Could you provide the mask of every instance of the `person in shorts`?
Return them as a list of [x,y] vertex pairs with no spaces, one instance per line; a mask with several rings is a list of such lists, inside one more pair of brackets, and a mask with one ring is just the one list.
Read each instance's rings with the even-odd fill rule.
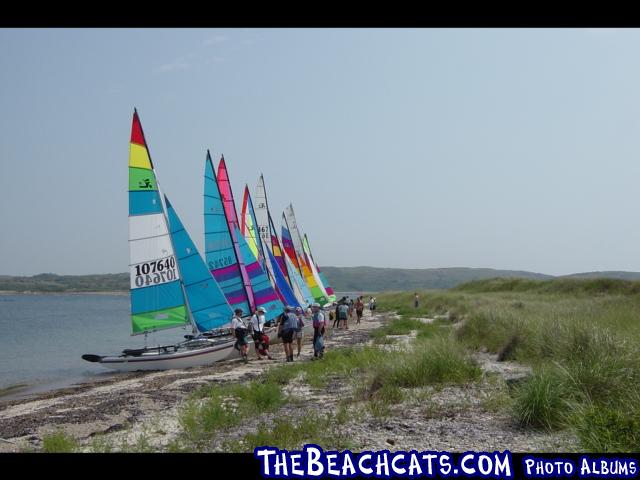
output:
[[[312,306],[312,319],[314,331],[313,345],[314,353],[314,359],[318,358],[322,358],[324,353],[324,338],[325,330],[327,323],[318,303],[314,303]],[[318,338],[322,337],[322,342],[318,342]],[[319,344],[322,343],[322,346]]]
[[248,362],[247,354],[248,346],[247,335],[248,337],[248,328],[242,317],[243,310],[240,308],[234,309],[234,315],[232,318],[231,324],[236,338],[236,344],[233,346],[240,351],[241,357],[245,362]]
[[363,315],[364,308],[364,304],[363,297],[359,296],[356,301],[355,303],[356,319],[356,324],[360,324],[361,319]]
[[304,334],[303,329],[305,325],[304,320],[304,316],[303,311],[301,307],[296,307],[295,312],[298,322],[297,329],[294,334],[294,339],[297,343],[297,357],[301,357],[300,356]]
[[286,362],[293,362],[293,346],[292,348],[293,337],[298,327],[298,319],[294,312],[292,307],[286,305],[285,310],[286,317],[282,319],[285,321],[282,325],[282,333],[283,345],[287,359]]

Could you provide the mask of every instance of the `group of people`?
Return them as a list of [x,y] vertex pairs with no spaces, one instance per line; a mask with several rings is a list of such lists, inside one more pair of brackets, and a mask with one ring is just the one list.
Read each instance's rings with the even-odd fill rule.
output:
[[[322,310],[318,303],[313,303],[306,311],[299,307],[286,306],[282,314],[276,319],[277,337],[282,339],[287,362],[294,362],[294,340],[297,344],[297,357],[300,357],[304,335],[304,326],[311,320],[314,332],[313,343],[314,359],[322,358],[324,354],[324,337],[328,323]],[[266,331],[267,323],[265,318],[266,310],[262,307],[258,307],[247,323],[242,317],[244,311],[239,308],[235,309],[231,324],[236,340],[234,347],[239,351],[243,361],[248,362],[248,346],[251,337],[254,341],[257,360],[272,359],[269,351],[270,337]],[[330,311],[328,320],[334,320],[333,328],[340,328],[341,323],[344,329],[348,329],[348,321],[356,313],[356,325],[360,323],[365,307],[365,301],[363,296],[359,296],[355,301],[344,296],[335,304],[335,311]],[[368,305],[372,315],[376,308],[376,298],[372,296],[369,300]]]
[[[285,306],[283,313],[276,319],[277,337],[282,339],[287,362],[292,362],[294,358],[293,347],[294,339],[297,343],[297,358],[301,353],[304,336],[305,319],[312,322],[314,333],[313,343],[314,353],[314,359],[322,358],[324,354],[324,336],[327,324],[324,315],[318,303],[314,303],[305,311],[300,307]],[[269,352],[270,337],[265,330],[266,323],[265,316],[266,310],[262,307],[258,307],[248,323],[242,318],[243,310],[239,308],[235,309],[231,324],[236,340],[234,347],[239,350],[242,360],[248,363],[248,347],[250,335],[253,337],[257,359],[261,360],[265,358],[272,359]]]

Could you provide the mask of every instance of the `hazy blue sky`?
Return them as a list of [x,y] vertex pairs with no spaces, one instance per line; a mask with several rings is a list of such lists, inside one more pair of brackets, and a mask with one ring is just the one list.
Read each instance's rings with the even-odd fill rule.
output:
[[640,30],[578,29],[150,29],[8,30],[0,30],[0,193],[1,197],[0,274],[127,272],[128,261],[128,146],[133,107],[138,108],[160,184],[200,248],[203,243],[202,195],[205,152],[209,147],[216,161],[225,154],[238,207],[245,182],[254,190],[259,174],[264,172],[271,211],[275,221],[290,201],[320,265],[425,268],[462,266],[521,269],[551,274],[598,270],[640,270],[640,195]]

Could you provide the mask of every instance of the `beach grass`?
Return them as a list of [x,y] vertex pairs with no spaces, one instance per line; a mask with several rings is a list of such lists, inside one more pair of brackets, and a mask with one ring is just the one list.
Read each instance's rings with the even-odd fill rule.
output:
[[60,430],[44,435],[42,439],[42,451],[45,453],[72,453],[78,451],[79,445],[76,439],[72,436]]
[[379,309],[399,312],[403,318],[449,312],[449,318],[463,319],[454,330],[452,348],[461,351],[487,351],[496,355],[499,361],[512,360],[533,367],[533,374],[510,390],[511,401],[500,400],[499,404],[507,405],[515,420],[525,428],[551,430],[571,429],[579,437],[582,448],[603,451],[638,451],[640,447],[640,434],[636,434],[640,420],[639,394],[640,388],[640,282],[606,279],[559,279],[543,281],[516,279],[493,279],[468,283],[444,292],[420,292],[421,308],[413,309],[413,292],[378,294]]

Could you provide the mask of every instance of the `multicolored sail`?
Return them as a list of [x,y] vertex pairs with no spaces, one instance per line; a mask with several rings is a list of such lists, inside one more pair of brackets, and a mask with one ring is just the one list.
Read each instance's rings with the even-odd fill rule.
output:
[[[285,215],[290,231],[295,249],[303,268],[303,273],[307,281],[307,274],[305,271],[305,264],[310,273],[322,294],[328,301],[329,295],[326,290],[320,277],[316,270],[312,260],[307,256],[302,243],[302,238],[298,228],[292,204],[290,204],[285,210]],[[318,300],[320,304],[322,302]]]
[[307,236],[308,235],[304,234],[303,239],[303,248],[308,257],[311,264],[316,270],[324,286],[330,302],[336,302],[336,296],[333,290],[329,285],[325,277],[320,270],[320,269],[311,252]]
[[238,239],[238,243],[241,255],[245,262],[244,266],[253,290],[256,308],[262,307],[266,309],[265,317],[267,321],[275,318],[282,313],[284,306],[282,302],[274,290],[267,276],[257,260],[253,255],[249,247],[240,232],[237,226],[234,226],[236,239]]
[[218,189],[222,199],[229,232],[231,232],[231,236],[236,255],[240,263],[240,270],[251,311],[252,313],[257,307],[249,278],[247,274],[244,258],[239,251],[239,245],[242,235],[239,238],[236,234],[240,227],[237,216],[237,212],[231,186],[225,161],[223,155],[218,165],[217,178]]
[[219,285],[232,309],[241,308],[245,314],[249,314],[251,309],[247,292],[241,270],[241,266],[228,224],[224,207],[210,154],[208,151],[205,164],[204,185],[204,222],[205,244],[205,256],[208,268]]
[[[289,283],[289,279],[284,262],[279,264],[272,253],[273,247],[269,247],[273,241],[270,228],[270,217],[263,174],[259,179],[256,191],[256,204],[257,208],[254,212],[250,196],[247,192],[245,195],[249,197],[249,210],[254,213],[253,218],[257,226],[258,238],[265,260],[264,264],[273,282],[277,293],[285,304],[293,306],[301,306],[306,304],[305,299],[301,294],[297,294],[293,285]],[[279,246],[277,251],[280,252]]]
[[[276,233],[270,213],[268,211],[268,217],[271,240],[274,261],[273,264],[278,266],[281,271],[292,288],[294,295],[301,306],[307,304],[315,302],[305,283],[299,275],[296,269],[290,261],[288,261],[288,257],[284,252]],[[297,273],[297,278],[292,274]]]
[[184,326],[190,323],[180,280],[180,275],[164,212],[153,166],[137,111],[134,111],[130,143],[129,166],[129,230],[131,309],[132,331],[134,335],[150,331]]
[[292,280],[292,284],[296,293],[296,297],[300,298],[301,295],[304,303],[310,304],[316,301],[305,281],[295,268],[292,263],[288,255],[285,254],[283,258],[288,269]]
[[302,275],[315,301],[322,305],[328,304],[328,297],[323,293],[305,259],[297,256],[297,253],[293,243],[291,234],[287,224],[287,220],[283,213],[282,236],[282,243],[286,254],[292,262],[296,259],[301,268]]
[[204,332],[228,324],[232,318],[233,312],[223,293],[207,267],[200,254],[173,207],[165,195],[165,201],[171,236],[175,250],[178,264],[188,308],[193,321],[200,332]]
[[257,224],[248,186],[245,185],[242,208],[240,231],[248,245],[254,257],[258,259],[263,266],[264,269],[265,266],[265,258],[263,251],[261,239],[257,232]]
[[283,272],[277,264],[275,259],[271,251],[267,250],[267,254],[271,263],[274,267],[273,271],[277,292],[280,298],[284,304],[295,307],[301,307],[306,304],[306,302],[299,300],[284,276]]

